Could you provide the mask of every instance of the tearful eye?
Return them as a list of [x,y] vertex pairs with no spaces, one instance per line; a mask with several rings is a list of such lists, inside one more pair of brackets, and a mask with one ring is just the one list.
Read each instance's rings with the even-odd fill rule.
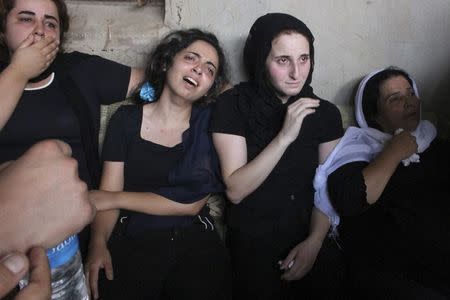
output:
[[27,17],[23,17],[19,19],[19,21],[24,22],[31,22],[32,20],[32,19]]
[[400,101],[400,97],[396,96],[394,97],[390,97],[389,99],[389,103],[394,103],[398,101],[399,99]]
[[186,56],[184,57],[186,61],[191,62],[195,62],[196,60],[196,56],[191,54],[186,54],[188,55],[184,55]]
[[54,23],[50,22],[46,24],[48,27],[52,29],[56,29],[57,27],[58,26]]

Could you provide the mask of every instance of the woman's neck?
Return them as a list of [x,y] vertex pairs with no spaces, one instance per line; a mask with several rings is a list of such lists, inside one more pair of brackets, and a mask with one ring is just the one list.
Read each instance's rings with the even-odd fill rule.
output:
[[168,93],[166,88],[161,95],[159,99],[155,104],[154,111],[154,116],[164,123],[177,124],[184,124],[189,123],[191,113],[192,109],[192,102],[189,101],[181,97]]
[[151,118],[158,121],[168,127],[183,127],[188,126],[191,114],[193,104],[184,99],[180,99],[179,97],[168,97],[162,94],[158,101],[155,102],[152,110],[151,111]]

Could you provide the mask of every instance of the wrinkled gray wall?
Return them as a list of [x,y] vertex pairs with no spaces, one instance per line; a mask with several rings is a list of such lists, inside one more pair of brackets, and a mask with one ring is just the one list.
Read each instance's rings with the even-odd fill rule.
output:
[[164,11],[164,5],[148,5],[143,7],[139,7],[133,3],[121,2],[81,1],[67,1],[69,11],[71,18],[71,26],[67,38],[66,47],[68,51],[75,50],[98,55],[112,59],[128,65],[137,66],[143,66],[145,55],[148,51],[150,46],[156,42],[160,36],[160,32],[164,27],[163,19]]
[[[450,113],[449,89],[450,81],[450,0],[442,0],[288,0],[166,0],[164,5],[148,5],[140,9],[132,4],[119,3],[111,4],[99,1],[68,1],[73,17],[73,25],[68,48],[99,54],[132,65],[142,64],[145,51],[162,34],[171,29],[191,27],[199,27],[213,31],[219,36],[229,56],[233,83],[244,79],[241,64],[241,54],[244,40],[253,21],[264,13],[278,11],[293,14],[309,25],[316,38],[316,63],[313,85],[318,95],[344,107],[350,102],[353,88],[361,76],[374,69],[390,65],[396,65],[407,69],[417,81],[426,110],[436,112],[439,119],[448,125]],[[108,43],[108,33],[111,39]]]

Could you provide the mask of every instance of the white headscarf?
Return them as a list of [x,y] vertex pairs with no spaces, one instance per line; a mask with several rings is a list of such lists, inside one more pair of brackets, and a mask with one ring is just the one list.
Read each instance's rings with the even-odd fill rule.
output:
[[[375,156],[383,150],[385,143],[391,139],[393,135],[382,132],[374,128],[368,127],[363,111],[362,99],[365,87],[367,83],[373,76],[387,69],[382,69],[373,72],[366,76],[360,83],[355,98],[355,113],[357,122],[360,127],[349,127],[339,142],[323,164],[318,166],[314,180],[315,195],[314,196],[314,203],[316,207],[328,216],[333,229],[332,233],[336,234],[336,227],[339,225],[340,219],[330,202],[327,187],[327,180],[328,176],[340,167],[351,162],[360,161],[371,162]],[[418,146],[418,153],[402,161],[406,167],[412,162],[419,162],[419,154],[427,149],[436,136],[436,128],[429,121],[423,120],[419,122],[415,131],[411,133],[416,139]],[[416,96],[418,96],[418,90],[415,82],[410,76]]]

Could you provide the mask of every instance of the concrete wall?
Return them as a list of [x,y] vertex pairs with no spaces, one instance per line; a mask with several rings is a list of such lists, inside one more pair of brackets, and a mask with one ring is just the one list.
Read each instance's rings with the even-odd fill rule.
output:
[[65,46],[67,51],[75,50],[98,55],[132,66],[143,66],[146,54],[151,46],[160,38],[160,30],[167,30],[163,23],[164,9],[164,4],[156,4],[139,7],[134,3],[126,2],[84,1],[67,1],[68,7],[71,18],[71,22]]
[[[450,66],[450,0],[443,0],[259,0],[166,0],[164,6],[150,5],[138,9],[132,4],[109,4],[99,1],[67,1],[74,16],[73,31],[70,36],[69,47],[95,53],[134,65],[139,65],[149,44],[154,43],[158,36],[170,29],[193,27],[199,27],[213,31],[218,35],[226,49],[231,65],[233,83],[244,79],[241,64],[241,55],[244,40],[253,21],[259,16],[268,12],[285,12],[295,15],[309,25],[316,38],[316,63],[313,85],[317,94],[343,107],[349,104],[354,86],[363,75],[374,69],[390,65],[396,65],[407,69],[417,81],[426,110],[437,112],[437,117],[442,121],[441,126],[447,126],[450,115]],[[108,35],[108,23],[110,28],[110,42],[106,42]]]
[[417,82],[427,110],[436,111],[438,107],[441,113],[445,113],[444,119],[450,117],[450,15],[450,1],[446,0],[302,0],[251,0],[247,1],[235,0],[168,0],[166,4],[165,25],[173,27],[201,26],[216,32],[226,47],[232,64],[233,80],[238,81],[244,78],[240,66],[243,43],[251,25],[257,17],[268,12],[285,12],[296,16],[305,22],[315,35],[316,62],[313,86],[318,95],[344,106],[349,104],[355,84],[365,74],[380,67],[396,65],[406,69],[413,75]]

